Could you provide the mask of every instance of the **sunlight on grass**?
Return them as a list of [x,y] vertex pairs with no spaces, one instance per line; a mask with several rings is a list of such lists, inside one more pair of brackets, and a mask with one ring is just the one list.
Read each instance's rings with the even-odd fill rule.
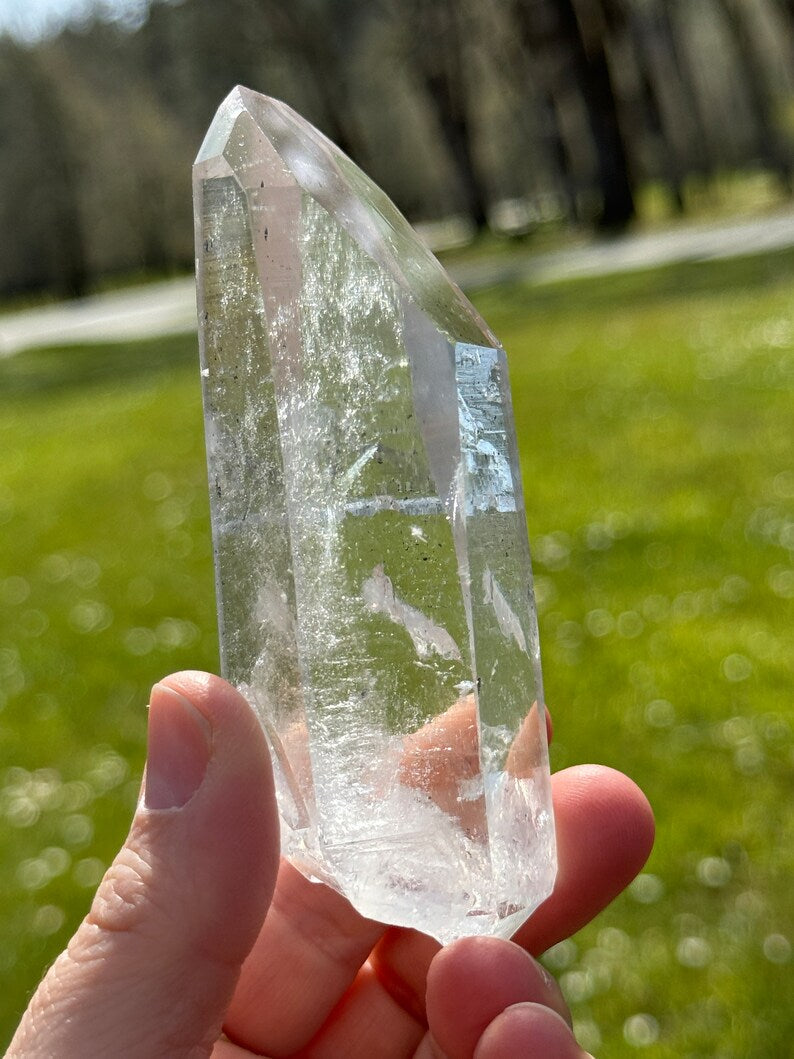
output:
[[[794,461],[792,457],[794,325],[790,311],[794,255],[781,255],[535,288],[494,288],[477,301],[509,352],[535,567],[547,693],[555,713],[554,767],[596,759],[628,772],[647,790],[659,818],[658,846],[643,876],[595,924],[548,953],[548,964],[560,976],[584,1046],[605,1055],[764,1057],[786,1053],[792,949],[791,697],[794,600]],[[34,983],[83,915],[92,889],[125,833],[141,781],[148,689],[165,672],[186,666],[217,668],[217,656],[200,396],[193,338],[169,338],[158,342],[28,352],[0,363],[0,896],[2,900],[0,1042],[6,1040]]]

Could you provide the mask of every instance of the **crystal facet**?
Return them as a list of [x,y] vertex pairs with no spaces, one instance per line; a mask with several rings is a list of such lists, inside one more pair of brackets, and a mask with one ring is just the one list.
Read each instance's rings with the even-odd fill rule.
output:
[[556,861],[538,644],[526,526],[505,356],[493,334],[385,195],[333,144],[284,104],[237,87],[222,104],[201,149],[194,169],[199,320],[223,672],[254,704],[272,749],[282,824],[283,853],[308,876],[339,889],[365,916],[427,932],[445,942],[463,934],[511,934],[552,889]]

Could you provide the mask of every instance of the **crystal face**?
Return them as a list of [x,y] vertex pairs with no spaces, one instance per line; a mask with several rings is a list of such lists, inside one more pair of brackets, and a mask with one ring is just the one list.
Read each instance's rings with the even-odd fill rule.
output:
[[526,527],[505,355],[493,334],[385,195],[323,135],[281,103],[239,87],[222,103],[198,156],[194,172],[199,320],[223,674],[241,689],[258,712],[272,750],[281,817],[283,853],[309,877],[336,887],[365,916],[427,932],[444,942],[465,934],[511,934],[552,890],[556,861],[536,622]]

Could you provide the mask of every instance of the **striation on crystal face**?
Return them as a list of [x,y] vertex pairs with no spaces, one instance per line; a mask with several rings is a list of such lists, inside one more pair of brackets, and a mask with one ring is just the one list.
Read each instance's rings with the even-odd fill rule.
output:
[[239,87],[226,98],[210,127],[194,167],[198,305],[223,675],[242,689],[259,714],[274,757],[284,854],[309,877],[336,887],[365,916],[427,932],[444,942],[464,934],[512,934],[552,889],[556,860],[536,622],[527,535],[505,355],[493,334],[385,195],[333,144],[284,104]]

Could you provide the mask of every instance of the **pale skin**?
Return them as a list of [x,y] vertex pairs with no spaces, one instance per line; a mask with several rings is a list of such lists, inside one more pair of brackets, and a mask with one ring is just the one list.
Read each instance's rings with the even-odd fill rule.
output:
[[364,919],[337,893],[308,881],[286,863],[279,866],[278,829],[269,759],[262,731],[243,698],[218,676],[181,672],[157,684],[151,694],[147,774],[129,836],[99,888],[89,913],[34,995],[7,1054],[14,1059],[113,1057],[117,1059],[242,1059],[248,1055],[320,1059],[582,1059],[558,985],[533,957],[580,928],[610,902],[640,870],[653,844],[653,821],[647,800],[624,775],[600,766],[583,766],[559,772],[553,779],[560,866],[555,892],[510,942],[488,938],[464,939],[442,949],[427,936]]

